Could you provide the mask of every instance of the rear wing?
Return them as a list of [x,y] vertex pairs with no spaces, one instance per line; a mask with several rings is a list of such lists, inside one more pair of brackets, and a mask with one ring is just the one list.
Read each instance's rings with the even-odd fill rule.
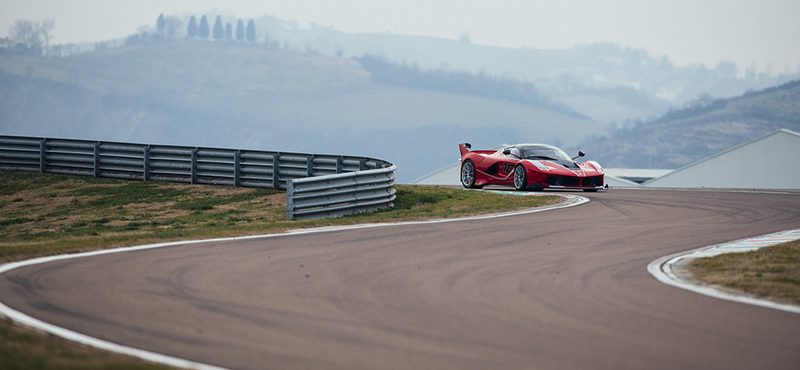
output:
[[471,144],[467,143],[462,143],[464,144],[459,144],[459,148],[461,157],[462,157],[468,153],[470,152]]
[[468,153],[484,154],[488,155],[496,152],[496,150],[476,150],[472,151],[470,150],[471,146],[471,144],[467,143],[462,143],[464,144],[459,144],[459,148],[462,159]]

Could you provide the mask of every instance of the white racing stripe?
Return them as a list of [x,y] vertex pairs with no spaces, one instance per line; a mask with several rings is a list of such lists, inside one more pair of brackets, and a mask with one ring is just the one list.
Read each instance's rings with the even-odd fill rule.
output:
[[[286,233],[239,237],[161,243],[139,246],[104,250],[73,254],[36,258],[24,261],[5,264],[0,267],[0,275],[20,267],[61,260],[94,256],[106,254],[175,246],[198,243],[221,242],[250,239],[282,237],[297,235],[337,231],[393,226],[431,224],[449,222],[469,221],[535,213],[551,210],[576,206],[589,202],[589,199],[581,196],[557,194],[566,198],[566,202],[552,206],[504,213],[449,219],[439,219],[433,220],[337,226],[293,230]],[[93,347],[138,358],[148,361],[181,368],[203,370],[226,370],[224,368],[192,361],[134,348],[95,338],[47,323],[15,310],[0,302],[0,316],[4,316],[20,324],[58,336],[65,339]],[[491,191],[490,192],[535,196],[545,194],[529,192],[525,193],[513,192]]]
[[780,303],[730,291],[718,289],[712,286],[685,279],[677,273],[676,268],[678,264],[686,263],[693,259],[713,256],[725,253],[745,252],[800,239],[800,229],[794,229],[735,241],[727,243],[709,246],[660,258],[650,263],[647,268],[649,273],[663,283],[694,292],[716,298],[776,309],[800,314],[800,306]]

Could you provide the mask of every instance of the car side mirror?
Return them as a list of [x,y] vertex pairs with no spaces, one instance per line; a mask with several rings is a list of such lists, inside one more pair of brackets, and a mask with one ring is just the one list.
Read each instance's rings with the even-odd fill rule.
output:
[[471,149],[471,147],[472,147],[470,143],[464,143],[464,145],[467,149]]
[[572,160],[575,160],[576,158],[583,157],[587,154],[584,153],[586,152],[580,151],[578,152],[578,156],[572,158]]
[[511,153],[510,149],[506,148],[507,149],[504,149],[502,153],[505,155],[509,155]]

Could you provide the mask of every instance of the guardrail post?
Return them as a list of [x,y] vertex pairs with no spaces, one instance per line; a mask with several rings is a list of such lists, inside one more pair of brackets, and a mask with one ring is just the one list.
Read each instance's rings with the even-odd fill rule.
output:
[[95,178],[99,177],[99,171],[100,157],[99,152],[100,142],[96,142],[93,146],[93,175]]
[[339,156],[337,159],[336,166],[336,173],[339,174],[343,172],[343,164],[344,158],[343,156]]
[[286,216],[287,220],[292,220],[294,215],[293,216],[294,210],[294,183],[290,180],[286,182],[287,206]]
[[361,158],[359,162],[359,169],[360,171],[364,171],[366,168],[366,158]]
[[150,145],[145,145],[143,149],[143,181],[147,181],[149,180],[150,164]]
[[313,177],[314,172],[313,169],[313,163],[314,157],[315,156],[311,155],[307,157],[307,177]]
[[191,152],[191,184],[196,184],[197,180],[197,158],[198,148],[194,148]]
[[242,151],[238,150],[234,152],[234,168],[233,181],[234,187],[238,187],[239,186],[240,172],[240,158],[241,152]]
[[40,173],[44,173],[46,169],[46,164],[47,162],[46,157],[46,153],[47,139],[46,138],[40,140],[40,149],[39,147],[40,153]]
[[280,167],[279,163],[280,159],[280,152],[277,152],[273,154],[273,166],[272,177],[273,175],[272,184],[274,189],[279,189],[279,175],[280,171],[279,167]]

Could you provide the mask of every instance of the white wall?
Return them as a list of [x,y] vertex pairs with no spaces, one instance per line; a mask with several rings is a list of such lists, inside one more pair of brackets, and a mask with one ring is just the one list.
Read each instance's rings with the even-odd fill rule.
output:
[[772,133],[672,172],[664,176],[642,183],[648,187],[687,187],[765,189],[800,189],[800,134],[787,130],[779,130]]

